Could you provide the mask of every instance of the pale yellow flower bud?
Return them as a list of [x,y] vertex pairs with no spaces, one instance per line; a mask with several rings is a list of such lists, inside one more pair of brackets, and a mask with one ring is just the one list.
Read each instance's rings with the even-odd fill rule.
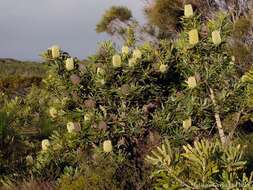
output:
[[49,113],[52,118],[56,118],[58,113],[57,109],[53,107],[52,106],[49,110]]
[[108,153],[111,152],[112,152],[113,146],[112,148],[112,144],[110,140],[107,140],[103,142],[103,148],[104,152]]
[[162,63],[159,67],[159,71],[162,73],[165,73],[167,71],[168,67],[167,65],[163,64]]
[[193,9],[191,4],[187,4],[186,6],[185,4],[184,11],[184,15],[187,19],[188,18],[193,16]]
[[216,30],[217,31],[213,31],[212,34],[212,40],[215,45],[219,45],[222,41],[221,38],[220,31]]
[[189,118],[183,121],[183,128],[185,129],[189,129],[192,125],[192,120],[190,116]]
[[135,49],[133,52],[133,58],[136,59],[141,59],[142,55],[142,53],[139,49]]
[[72,122],[68,122],[67,125],[67,129],[69,133],[77,133],[81,131],[81,127],[80,124],[75,122],[76,123]]
[[47,150],[48,149],[50,145],[50,141],[48,139],[44,139],[44,141],[43,139],[41,143],[42,149],[43,150]]
[[74,69],[74,59],[72,58],[67,58],[65,63],[65,67],[67,71],[70,71]]
[[60,55],[60,47],[55,45],[56,46],[52,46],[51,49],[52,53],[52,57],[55,59],[59,57]]
[[114,55],[112,60],[113,64],[113,67],[118,68],[122,66],[122,63],[120,55]]
[[124,55],[128,55],[129,54],[129,50],[128,46],[123,46],[122,49],[122,54]]
[[189,88],[194,88],[198,85],[197,84],[195,76],[192,76],[188,78],[187,83]]
[[199,42],[199,38],[198,31],[197,29],[192,29],[194,30],[189,31],[188,35],[189,33],[189,43],[192,45],[194,45],[198,43]]

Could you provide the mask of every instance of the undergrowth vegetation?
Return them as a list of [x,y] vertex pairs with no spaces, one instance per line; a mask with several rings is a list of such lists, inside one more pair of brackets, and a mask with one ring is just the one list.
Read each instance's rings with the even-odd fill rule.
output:
[[45,77],[46,73],[46,68],[44,64],[40,64],[33,62],[23,62],[12,59],[0,59],[0,88],[1,92],[5,92],[9,95],[17,95],[21,96],[25,94],[29,91],[28,89],[33,85],[39,85],[43,77]]
[[[41,54],[47,64],[47,73],[39,86],[33,86],[25,96],[12,98],[3,93],[0,97],[0,182],[4,189],[40,189],[79,190],[158,189],[252,189],[252,144],[250,140],[252,135],[252,96],[253,72],[249,68],[244,74],[236,62],[237,58],[231,50],[231,41],[234,30],[234,24],[226,13],[218,12],[213,20],[203,21],[199,15],[193,12],[191,5],[187,5],[180,21],[182,29],[176,40],[160,40],[158,44],[149,43],[137,44],[131,29],[125,44],[119,51],[111,41],[101,42],[96,54],[90,56],[86,62],[81,62],[55,45]],[[128,11],[126,17],[130,16]]]

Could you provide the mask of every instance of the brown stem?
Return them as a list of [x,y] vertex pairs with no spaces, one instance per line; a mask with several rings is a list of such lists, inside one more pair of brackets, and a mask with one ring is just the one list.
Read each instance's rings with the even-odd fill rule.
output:
[[222,128],[222,123],[220,117],[219,111],[217,107],[217,104],[215,98],[214,92],[211,87],[210,89],[209,87],[210,92],[210,96],[214,106],[215,118],[216,123],[218,130],[221,142],[223,143],[221,144],[225,144],[226,142],[226,137],[224,133],[223,126]]

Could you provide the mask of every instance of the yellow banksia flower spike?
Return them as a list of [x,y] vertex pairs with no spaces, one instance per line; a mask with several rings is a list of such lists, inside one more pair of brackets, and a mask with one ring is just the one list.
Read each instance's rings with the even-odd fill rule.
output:
[[189,88],[194,88],[198,85],[197,84],[195,76],[192,76],[188,78],[186,82],[187,83]]
[[198,30],[196,29],[192,29],[194,30],[189,31],[188,36],[189,34],[189,43],[192,45],[196,45],[199,41],[199,37]]
[[113,67],[118,68],[122,66],[121,56],[119,55],[114,55],[112,59],[113,65]]
[[190,116],[189,118],[183,121],[183,128],[185,129],[189,129],[192,125],[192,120]]
[[188,18],[193,16],[193,9],[191,4],[188,4],[184,6],[184,15],[187,19]]
[[103,142],[103,151],[106,153],[112,152],[113,147],[112,146],[112,142],[109,140],[107,140]]
[[55,45],[51,47],[52,57],[53,58],[55,59],[59,57],[60,55],[60,47],[56,45]]
[[65,63],[65,67],[67,71],[70,71],[74,69],[74,59],[72,58],[67,58]]
[[43,151],[44,149],[44,151],[48,149],[50,145],[50,141],[48,139],[44,139],[44,141],[43,139],[41,143],[42,149]]
[[222,42],[220,32],[219,30],[216,30],[212,32],[212,40],[215,45],[218,45]]

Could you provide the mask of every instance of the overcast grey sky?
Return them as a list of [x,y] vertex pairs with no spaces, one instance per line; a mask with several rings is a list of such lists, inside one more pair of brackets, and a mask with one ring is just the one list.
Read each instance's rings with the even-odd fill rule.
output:
[[0,0],[0,57],[5,58],[14,58],[24,60],[38,60],[39,58],[38,54],[42,51],[54,44],[58,44],[66,51],[82,59],[91,54],[95,51],[98,42],[109,38],[106,34],[97,34],[95,31],[95,27],[105,9],[109,8],[112,5],[127,5],[132,10],[135,17],[138,18],[142,18],[142,8],[143,4],[141,0]]

